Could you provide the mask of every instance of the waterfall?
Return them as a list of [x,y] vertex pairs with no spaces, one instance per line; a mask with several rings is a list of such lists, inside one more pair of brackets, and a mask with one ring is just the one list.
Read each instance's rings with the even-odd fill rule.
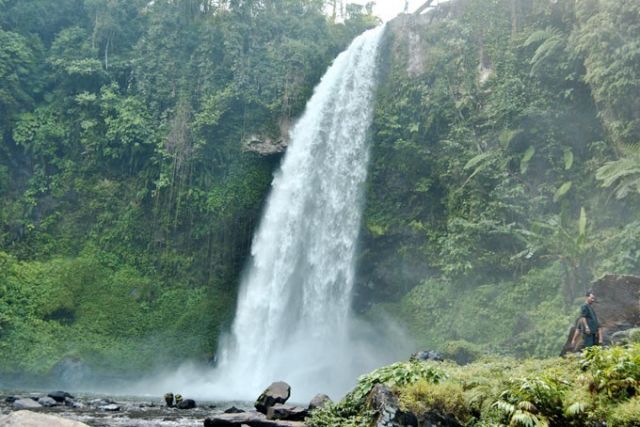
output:
[[365,33],[354,40],[348,49],[337,57],[316,88],[303,115],[292,129],[289,146],[280,169],[275,176],[264,214],[252,245],[251,259],[242,280],[235,319],[230,336],[221,344],[218,372],[226,390],[237,397],[253,399],[273,381],[283,380],[291,384],[295,396],[306,398],[317,392],[342,392],[356,379],[352,367],[355,354],[349,333],[351,296],[354,279],[354,263],[368,159],[367,137],[372,118],[378,45],[384,30],[382,26]]

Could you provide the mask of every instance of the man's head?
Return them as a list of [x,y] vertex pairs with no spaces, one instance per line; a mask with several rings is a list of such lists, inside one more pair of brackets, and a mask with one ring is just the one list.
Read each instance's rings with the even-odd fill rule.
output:
[[586,292],[586,301],[588,304],[592,304],[596,299],[595,294],[593,293],[594,292],[590,290]]

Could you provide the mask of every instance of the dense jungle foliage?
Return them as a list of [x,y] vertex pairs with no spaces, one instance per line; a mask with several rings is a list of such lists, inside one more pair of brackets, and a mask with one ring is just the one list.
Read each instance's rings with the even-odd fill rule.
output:
[[4,379],[22,373],[41,375],[58,372],[70,363],[101,368],[115,376],[151,368],[153,364],[186,359],[205,361],[214,355],[218,334],[228,325],[234,309],[237,281],[278,159],[243,151],[241,142],[252,135],[277,138],[280,125],[299,115],[313,88],[332,59],[347,46],[353,37],[377,22],[364,8],[350,7],[342,20],[327,16],[323,0],[153,0],[0,0],[0,291],[0,371]]
[[514,355],[557,356],[591,281],[605,273],[640,274],[640,238],[639,194],[640,186],[640,2],[629,0],[596,0],[572,1],[468,0],[439,7],[430,18],[422,16],[395,22],[386,47],[385,77],[379,89],[373,128],[372,160],[364,220],[359,292],[371,296],[359,309],[373,318],[398,318],[418,340],[418,348],[445,350],[474,343],[488,351]]
[[543,427],[588,426],[603,425],[615,427],[638,426],[640,421],[640,344],[636,343],[625,347],[606,348],[593,347],[578,357],[518,361],[508,358],[487,358],[466,366],[461,366],[451,363],[413,361],[397,363],[381,368],[361,377],[357,385],[342,401],[313,412],[307,423],[312,427],[357,426],[372,426],[381,414],[372,404],[373,400],[368,397],[376,384],[381,384],[388,388],[397,400],[399,409],[416,415],[421,425]]
[[[278,156],[264,157],[242,150],[242,141],[254,134],[277,139],[281,126],[299,114],[329,62],[355,35],[376,22],[365,9],[351,7],[345,23],[335,23],[322,0],[55,0],[0,0],[0,355],[3,374],[55,372],[61,361],[78,361],[120,375],[127,369],[148,369],[150,359],[159,364],[189,358],[204,361],[213,355],[218,335],[230,324],[239,277]],[[640,147],[640,4],[633,0],[461,0],[438,7],[430,17],[405,17],[390,25],[380,65],[381,77],[372,132],[372,153],[363,224],[355,309],[370,318],[392,317],[405,325],[420,347],[443,349],[454,347],[519,355],[555,355],[576,313],[575,302],[592,279],[605,272],[640,273]]]

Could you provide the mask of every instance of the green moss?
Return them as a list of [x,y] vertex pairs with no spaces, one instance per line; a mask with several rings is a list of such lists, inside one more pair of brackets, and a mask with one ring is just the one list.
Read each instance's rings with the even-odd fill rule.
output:
[[406,411],[410,411],[415,414],[419,414],[429,412],[435,412],[443,416],[449,416],[453,417],[463,424],[471,417],[469,409],[465,401],[464,391],[461,384],[452,382],[434,383],[427,381],[419,381],[401,389],[400,396],[401,408]]

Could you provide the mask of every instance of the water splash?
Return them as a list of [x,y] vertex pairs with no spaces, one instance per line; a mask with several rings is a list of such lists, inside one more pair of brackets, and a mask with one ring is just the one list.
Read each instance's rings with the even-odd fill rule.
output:
[[363,188],[366,177],[368,158],[367,138],[372,116],[378,46],[385,27],[378,27],[356,38],[348,49],[339,55],[316,88],[303,116],[292,130],[291,141],[282,165],[274,179],[264,215],[252,246],[252,257],[241,286],[236,314],[231,335],[223,344],[220,354],[219,374],[227,392],[236,397],[254,398],[274,380],[285,380],[291,384],[296,396],[305,398],[317,392],[342,391],[353,380],[354,350],[349,331],[351,297],[354,278],[354,260],[361,216]]

